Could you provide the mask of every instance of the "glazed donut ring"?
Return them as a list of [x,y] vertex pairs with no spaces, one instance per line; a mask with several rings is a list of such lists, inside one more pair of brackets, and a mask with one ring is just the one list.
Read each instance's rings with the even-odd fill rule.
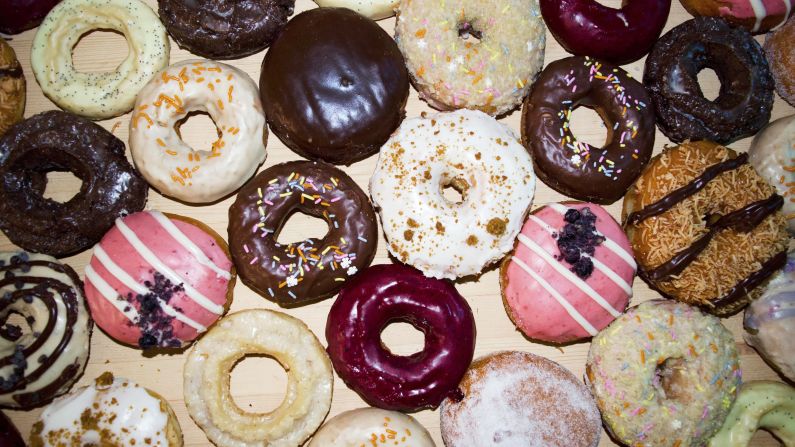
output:
[[[184,398],[189,414],[213,443],[220,447],[291,447],[302,444],[321,424],[330,408],[333,380],[330,360],[317,338],[300,320],[280,312],[258,309],[234,313],[221,320],[196,343],[188,355],[184,369]],[[278,408],[268,413],[247,413],[236,406],[230,394],[229,372],[238,360],[249,354],[263,354],[271,356],[283,365],[288,375],[287,396]]]
[[[189,60],[174,64],[161,72],[142,89],[138,96],[130,124],[130,149],[136,166],[149,183],[163,194],[191,203],[206,203],[221,199],[241,187],[265,160],[267,133],[264,114],[256,85],[247,74],[232,66],[208,60]],[[194,150],[183,141],[177,129],[181,121],[193,111],[206,111],[214,121],[219,132],[219,138],[212,145],[211,150]]]
[[[94,120],[110,118],[128,112],[133,106],[137,94],[154,75],[168,64],[170,48],[166,30],[153,10],[140,0],[63,0],[47,16],[36,33],[31,50],[31,65],[35,76],[46,96],[65,110]],[[101,29],[109,29],[123,33],[128,43],[129,54],[114,72],[84,73],[76,71],[72,59],[72,51],[82,36],[89,32]]]
[[780,382],[768,381],[752,381],[744,383],[741,387],[734,404],[720,431],[710,441],[707,447],[745,447],[749,444],[754,433],[759,429],[769,430],[785,447],[795,446],[795,388]]

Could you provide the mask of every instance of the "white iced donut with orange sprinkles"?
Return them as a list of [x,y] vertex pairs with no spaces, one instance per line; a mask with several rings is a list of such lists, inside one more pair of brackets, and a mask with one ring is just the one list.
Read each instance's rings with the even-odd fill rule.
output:
[[403,447],[436,447],[428,431],[411,416],[395,411],[391,411],[370,407],[347,411],[339,414],[327,421],[314,436],[307,447],[339,447],[385,445]]
[[[216,201],[232,193],[242,186],[265,160],[267,133],[264,114],[257,86],[247,74],[229,65],[207,60],[189,60],[169,66],[148,83],[138,95],[130,126],[130,148],[136,167],[151,185],[165,195],[190,203],[204,203]],[[209,150],[195,150],[183,141],[178,130],[179,124],[192,112],[207,112],[215,123],[218,131],[218,138]]]

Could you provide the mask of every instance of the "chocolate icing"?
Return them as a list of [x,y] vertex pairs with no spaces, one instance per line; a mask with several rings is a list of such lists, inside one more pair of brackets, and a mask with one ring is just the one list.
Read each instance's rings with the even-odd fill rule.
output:
[[[437,407],[445,397],[454,398],[462,393],[457,388],[473,357],[476,331],[474,317],[468,304],[449,281],[425,277],[419,271],[404,265],[391,264],[373,266],[350,281],[341,291],[330,311],[326,328],[329,355],[337,374],[370,405],[390,410],[411,411]],[[396,322],[407,322],[425,335],[424,350],[408,356],[393,355],[381,342],[381,333],[389,325]]]
[[[709,140],[724,144],[755,134],[769,121],[772,107],[774,82],[766,59],[760,46],[747,31],[731,27],[723,19],[701,17],[683,23],[662,36],[653,48],[646,61],[644,80],[656,110],[657,124],[661,131],[673,141],[680,142],[687,140]],[[714,69],[721,83],[720,94],[713,102],[704,98],[696,75],[705,68]]]
[[[143,209],[147,197],[148,185],[127,161],[123,142],[101,127],[87,120],[65,112],[50,111],[38,114],[14,126],[0,138],[0,228],[13,243],[28,250],[60,257],[77,253],[95,244],[113,224],[117,217]],[[47,182],[46,173],[52,171],[69,171],[83,181],[79,192],[71,199],[62,203],[43,197]]]
[[[570,57],[549,64],[542,72],[525,102],[521,128],[523,144],[532,152],[537,176],[553,189],[576,199],[608,205],[621,198],[639,175],[651,157],[654,141],[654,113],[647,105],[651,103],[644,87],[621,68],[584,57]],[[608,140],[603,148],[597,148],[576,140],[569,126],[570,111],[580,106],[593,108],[604,118],[608,133]]]
[[25,443],[19,432],[8,417],[2,412],[0,412],[0,447],[25,447]]
[[303,157],[339,164],[350,164],[376,153],[402,121],[409,90],[409,80],[403,57],[393,39],[375,22],[350,10],[342,8],[317,8],[297,15],[289,22],[280,36],[265,55],[259,84],[265,113],[272,130],[288,147]]
[[[241,189],[229,210],[229,244],[233,260],[244,283],[265,297],[285,307],[294,307],[327,298],[337,293],[347,279],[369,265],[373,258],[378,240],[376,216],[367,196],[350,177],[335,167],[322,162],[293,161],[273,166],[263,171]],[[287,219],[293,212],[302,212],[325,220],[330,229],[322,239],[310,238],[300,242],[283,245],[276,242],[277,237]]]
[[730,306],[740,300],[768,278],[774,273],[784,267],[786,263],[787,255],[787,251],[782,251],[763,263],[761,268],[742,280],[725,294],[716,299],[710,301],[716,307]]
[[21,66],[17,63],[15,66],[4,68],[0,68],[0,78],[4,77],[19,78],[23,77],[23,71]]

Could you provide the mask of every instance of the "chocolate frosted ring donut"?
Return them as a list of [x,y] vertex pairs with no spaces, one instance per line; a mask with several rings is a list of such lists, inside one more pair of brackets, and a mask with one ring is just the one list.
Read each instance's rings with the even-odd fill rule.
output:
[[[0,228],[13,243],[28,250],[60,257],[77,253],[95,244],[113,225],[117,217],[142,210],[146,202],[148,187],[146,183],[127,161],[123,142],[101,127],[85,119],[60,111],[51,111],[38,114],[16,125],[0,138]],[[82,181],[80,191],[68,201],[61,203],[43,196],[47,183],[46,173],[54,171],[69,171]]]
[[[413,411],[436,407],[455,390],[472,361],[475,344],[475,321],[469,305],[450,282],[423,276],[418,270],[403,265],[391,264],[371,267],[353,279],[342,289],[329,314],[326,329],[328,349],[334,368],[340,377],[370,405],[390,410]],[[393,322],[407,322],[425,335],[424,350],[408,356],[393,355],[382,343],[380,337],[383,330]]]
[[[747,31],[732,27],[723,19],[702,17],[685,22],[662,36],[647,57],[643,81],[649,92],[656,111],[657,124],[661,131],[674,142],[680,143],[687,140],[710,140],[724,145],[754,134],[769,122],[773,101],[774,82],[762,49]],[[719,97],[711,101],[704,97],[697,79],[698,73],[707,68],[714,70],[721,81]]]
[[[335,167],[322,162],[293,161],[273,166],[263,171],[241,189],[229,211],[229,244],[234,262],[244,283],[262,295],[284,307],[295,307],[335,295],[348,278],[369,265],[374,255],[378,238],[375,212],[366,195],[350,177]],[[276,239],[284,224],[294,212],[301,212],[327,221],[329,231],[322,239],[310,238],[303,241],[284,245],[277,243]]]
[[[610,204],[621,198],[639,175],[651,157],[655,137],[654,114],[649,106],[650,100],[644,87],[621,68],[586,57],[571,57],[548,64],[534,85],[531,95],[525,101],[521,127],[523,144],[531,151],[537,176],[553,189],[576,199],[603,204]],[[569,125],[570,113],[579,106],[591,107],[602,117],[608,130],[608,140],[602,148],[596,148],[577,139]]]

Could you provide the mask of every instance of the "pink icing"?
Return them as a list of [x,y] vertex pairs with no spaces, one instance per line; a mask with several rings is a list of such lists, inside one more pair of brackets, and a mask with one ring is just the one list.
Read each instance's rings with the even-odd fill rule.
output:
[[[552,294],[514,261],[517,257],[544,280],[581,314],[594,329],[601,330],[616,318],[585,292],[574,280],[568,279],[540,256],[520,241],[513,257],[506,266],[503,295],[518,328],[530,338],[557,343],[563,343],[589,337],[590,333],[554,298]],[[625,310],[631,295],[596,267],[585,282],[612,307],[614,312],[619,313]],[[587,207],[597,216],[596,227],[598,231],[621,247],[631,258],[632,254],[630,243],[618,223],[600,206],[589,203],[568,203],[565,207],[580,209]],[[595,248],[594,257],[615,273],[631,287],[635,274],[635,267],[613,251],[603,242]],[[525,224],[520,233],[536,243],[554,258],[560,254],[556,240],[544,227],[531,218]],[[557,232],[565,225],[562,214],[548,205],[532,214]],[[563,260],[552,260],[568,271],[572,266]]]
[[[229,279],[221,276],[209,266],[202,263],[185,247],[173,237],[155,218],[151,212],[145,211],[125,217],[123,221],[149,250],[183,280],[211,301],[214,305],[222,308],[226,304]],[[141,329],[126,316],[101,293],[99,287],[92,282],[87,274],[85,280],[85,292],[92,315],[98,326],[115,339],[126,344],[137,345],[142,333]],[[121,232],[117,223],[102,239],[99,244],[113,262],[139,284],[154,283],[155,268],[145,260]],[[182,233],[200,249],[218,269],[227,272],[232,271],[232,262],[213,236],[196,226],[180,220],[170,219]],[[168,300],[168,305],[197,324],[206,328],[217,320],[221,315],[200,305],[183,290],[175,292]],[[136,296],[135,292],[130,289],[97,258],[96,248],[89,265],[118,295],[116,299],[126,300],[129,295]],[[175,318],[170,321],[174,337],[183,344],[196,338],[200,334],[197,329]],[[124,302],[124,306],[131,305],[141,313],[140,304],[132,299],[132,304]]]
[[[732,17],[743,20],[748,19],[757,20],[756,14],[750,0],[724,0],[721,2],[727,5],[717,8],[721,17]],[[759,0],[767,13],[760,19],[764,19],[764,17],[782,15],[782,16],[788,12],[787,3],[785,0]]]

